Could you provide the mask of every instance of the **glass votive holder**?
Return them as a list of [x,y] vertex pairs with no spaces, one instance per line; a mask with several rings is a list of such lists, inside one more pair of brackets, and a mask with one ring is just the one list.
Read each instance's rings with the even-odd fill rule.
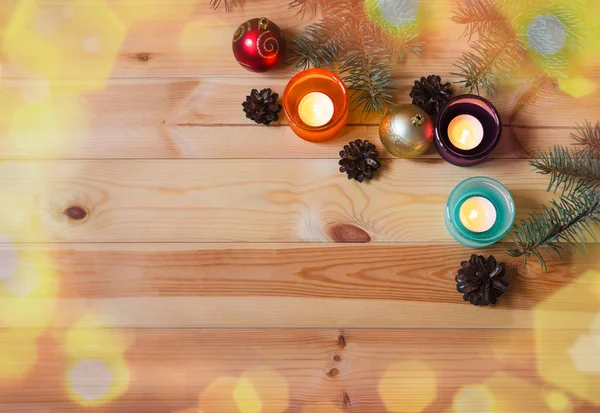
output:
[[[450,100],[447,105],[440,113],[436,122],[434,142],[437,150],[442,158],[453,165],[464,167],[473,166],[485,160],[491,153],[497,145],[501,137],[502,131],[502,125],[500,116],[496,108],[487,100],[479,96],[466,94],[458,96]],[[483,138],[474,148],[466,149],[457,147],[449,135],[449,128],[452,121],[462,115],[467,115],[475,122],[479,122],[483,131]]]
[[[510,193],[505,186],[493,179],[486,177],[479,176],[467,179],[458,184],[451,193],[448,199],[445,214],[446,227],[454,239],[467,247],[476,248],[486,247],[495,243],[505,236],[510,230],[514,223],[516,212],[514,201]],[[491,228],[484,232],[474,232],[465,227],[460,218],[460,210],[464,202],[473,197],[481,197],[490,201],[496,211],[496,218]]]
[[[291,128],[302,139],[312,142],[323,142],[332,139],[340,134],[347,122],[349,111],[349,96],[347,88],[341,79],[332,72],[322,69],[314,68],[299,73],[290,80],[284,92],[283,99],[283,106]],[[321,126],[310,126],[301,119],[298,108],[302,99],[308,94],[313,92],[320,92],[326,95],[333,103],[333,115],[330,121]]]

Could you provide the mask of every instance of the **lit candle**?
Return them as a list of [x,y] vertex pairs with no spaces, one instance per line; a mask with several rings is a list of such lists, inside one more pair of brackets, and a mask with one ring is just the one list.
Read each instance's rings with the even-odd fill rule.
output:
[[332,99],[327,95],[321,92],[312,92],[307,94],[300,100],[298,108],[298,114],[301,120],[307,125],[313,127],[320,127],[330,122],[334,114],[334,105]]
[[473,232],[484,232],[490,230],[496,221],[497,213],[496,209],[492,203],[486,198],[479,196],[475,196],[470,198],[469,198],[461,205],[459,214],[461,223],[469,230]]
[[470,150],[475,148],[482,142],[484,133],[482,124],[477,118],[471,115],[464,114],[456,117],[450,122],[448,129],[448,137],[452,144],[458,148],[464,150]]

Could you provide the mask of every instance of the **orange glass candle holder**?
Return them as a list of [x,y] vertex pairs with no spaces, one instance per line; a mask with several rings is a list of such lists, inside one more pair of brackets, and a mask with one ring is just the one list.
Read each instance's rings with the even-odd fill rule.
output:
[[[312,142],[323,142],[331,139],[339,135],[347,122],[349,110],[349,95],[346,86],[338,76],[327,70],[315,68],[301,72],[292,78],[286,87],[283,97],[283,106],[291,128],[302,139]],[[331,120],[323,126],[315,127],[310,126],[303,122],[299,115],[298,107],[303,97],[312,92],[321,92],[328,96],[333,102],[334,110]]]

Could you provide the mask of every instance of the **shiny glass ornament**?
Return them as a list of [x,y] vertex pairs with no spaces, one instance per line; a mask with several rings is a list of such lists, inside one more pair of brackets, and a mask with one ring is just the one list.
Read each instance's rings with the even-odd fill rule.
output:
[[426,152],[433,142],[434,130],[434,124],[430,116],[421,108],[415,105],[409,104],[393,106],[384,116],[381,121],[379,128],[379,133],[381,141],[385,148],[393,155],[400,158],[410,159],[418,156]]
[[286,50],[286,43],[283,34],[278,26],[265,17],[250,19],[240,25],[234,34],[232,42],[232,47],[234,55],[239,64],[248,70],[255,72],[265,72],[271,70],[282,60]]

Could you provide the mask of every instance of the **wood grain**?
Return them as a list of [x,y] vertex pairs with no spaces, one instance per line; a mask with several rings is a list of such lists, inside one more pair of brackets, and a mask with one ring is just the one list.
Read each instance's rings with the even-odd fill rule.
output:
[[[67,329],[90,310],[101,316],[95,325],[99,327],[192,328],[289,327],[440,328],[533,328],[533,319],[537,307],[552,298],[556,328],[586,328],[587,320],[598,311],[597,298],[589,293],[599,288],[596,279],[582,274],[598,269],[597,246],[591,246],[590,254],[568,258],[551,264],[547,275],[534,263],[523,269],[521,261],[512,260],[498,247],[479,252],[493,255],[510,265],[506,277],[510,284],[510,292],[501,298],[499,307],[475,309],[462,301],[454,280],[460,261],[467,259],[473,251],[464,247],[429,245],[424,253],[423,245],[333,245],[326,247],[312,245],[144,244],[100,244],[34,245],[25,244],[16,246],[25,266],[7,291],[0,295],[0,311],[9,312],[16,308],[28,307],[30,315],[7,317],[5,323],[14,327],[45,328],[47,324]],[[54,278],[58,288],[41,288],[32,296],[15,297],[11,292],[27,290],[29,283],[49,285],[48,279],[41,284],[29,261],[45,269],[44,277]],[[1,244],[0,256],[7,257],[12,248],[9,244]],[[570,316],[577,308],[581,325]],[[46,311],[51,311],[50,316],[36,317]],[[568,293],[560,293],[566,286],[570,289]]]
[[[192,160],[114,161],[85,161],[39,162],[30,161],[7,162],[0,169],[0,178],[5,182],[0,193],[5,199],[13,199],[16,193],[22,193],[28,209],[14,211],[10,201],[4,205],[5,213],[20,213],[39,218],[41,231],[14,233],[14,242],[68,241],[81,242],[328,242],[335,241],[339,224],[350,231],[365,231],[373,242],[412,242],[445,243],[453,240],[444,227],[444,210],[448,195],[457,183],[473,175],[468,168],[459,168],[440,161],[419,161],[385,160],[380,176],[369,184],[362,185],[344,178],[334,160],[239,160],[234,163],[224,160],[196,161]],[[515,199],[519,218],[523,218],[551,197],[546,192],[547,178],[533,172],[527,161],[515,161],[509,166],[500,161],[491,161],[477,168],[479,174],[497,179],[509,189]],[[64,212],[77,205],[87,214],[83,220],[70,219]]]
[[[550,388],[537,380],[533,333],[514,330],[473,330],[462,333],[450,330],[384,330],[338,329],[316,330],[277,329],[261,330],[246,329],[236,330],[135,330],[110,330],[111,335],[132,337],[132,341],[125,353],[125,362],[132,376],[127,394],[109,404],[93,410],[103,412],[124,412],[132,406],[144,406],[144,402],[153,401],[151,412],[175,411],[199,407],[208,412],[232,412],[224,407],[232,402],[232,391],[241,376],[247,375],[268,412],[280,411],[301,412],[304,407],[316,403],[330,403],[346,411],[385,412],[383,400],[409,405],[417,399],[431,401],[428,411],[442,411],[450,406],[456,392],[466,385],[479,384],[498,371],[514,379],[507,381],[508,388],[504,394],[493,394],[500,400],[518,400],[519,387],[523,381],[529,384],[529,399],[520,407],[526,411],[549,411],[533,409],[539,402],[537,393]],[[2,389],[2,403],[15,406],[27,396],[28,406],[57,406],[55,411],[70,411],[64,380],[66,373],[63,347],[65,331],[57,330],[38,339],[41,358],[35,366],[37,374],[28,377],[28,388]],[[400,388],[390,395],[384,390],[389,383],[398,385],[411,378],[419,382],[419,372],[411,371],[416,361],[430,372],[435,381],[436,394],[429,398],[424,389],[408,385],[411,394]],[[581,332],[557,331],[555,345],[546,342],[540,349],[549,357],[561,357],[562,342]],[[81,347],[94,351],[99,343],[81,343]],[[340,336],[346,341],[344,349],[339,346]],[[280,396],[289,392],[289,400]],[[127,380],[123,375],[114,380]],[[351,401],[343,406],[343,399]]]
[[[245,118],[240,104],[248,92],[247,85],[254,82],[249,79],[113,79],[105,91],[78,96],[69,91],[87,80],[60,80],[53,86],[62,96],[48,97],[39,104],[34,100],[44,96],[46,86],[44,82],[20,79],[6,79],[0,92],[0,101],[5,109],[0,116],[0,147],[3,159],[24,158],[72,159],[105,158],[226,158],[230,159],[253,158],[335,158],[344,142],[360,137],[379,143],[377,126],[381,115],[377,114],[365,118],[358,112],[352,113],[349,126],[342,137],[326,144],[316,145],[301,141],[288,127],[258,127]],[[597,121],[598,104],[592,97],[577,99],[551,92],[516,114],[513,127],[506,126],[501,143],[492,156],[498,158],[523,158],[535,156],[538,149],[543,150],[557,144],[570,144],[572,128],[586,119]],[[510,117],[515,96],[504,94],[494,99],[506,122]],[[286,82],[275,79],[253,87],[270,86],[281,92]],[[425,157],[439,157],[433,148]],[[280,126],[287,123],[283,114]],[[390,157],[381,147],[382,156]],[[409,86],[402,86],[405,90],[407,96]]]
[[[497,260],[507,263],[509,269],[507,277],[511,284],[511,294],[504,297],[514,309],[529,309],[547,298],[597,264],[596,254],[600,247],[591,244],[589,254],[564,257],[562,261],[550,262],[547,275],[534,261],[524,268],[522,260],[508,257],[501,245],[479,251],[453,245],[430,245],[425,254],[421,244],[334,245],[322,246],[307,244],[93,244],[21,244],[16,247],[24,257],[47,257],[46,266],[60,276],[60,290],[50,296],[62,298],[190,297],[199,296],[226,297],[257,297],[342,298],[372,300],[387,300],[459,303],[461,296],[455,290],[454,278],[461,261],[468,259],[472,253],[493,254]],[[13,246],[0,243],[0,254],[5,257]],[[576,286],[582,291],[595,287],[587,281]]]
[[[295,10],[289,8],[290,0],[270,0],[266,8],[263,1],[249,1],[242,7],[227,13],[223,7],[217,12],[210,10],[209,0],[174,0],[168,3],[145,0],[107,0],[108,4],[125,25],[127,33],[116,56],[106,53],[105,58],[115,60],[112,77],[216,77],[247,77],[248,72],[235,61],[231,52],[231,39],[237,27],[244,21],[266,14],[284,30],[289,41],[307,25],[315,20],[308,14],[302,19]],[[420,26],[420,40],[425,42],[422,56],[413,58],[399,68],[396,75],[414,80],[428,73],[437,73],[453,79],[448,73],[455,71],[453,66],[463,51],[469,50],[469,45],[466,38],[461,37],[464,27],[450,21],[454,3],[449,0],[429,0],[423,4],[429,19]],[[268,74],[269,78],[290,78],[298,69],[285,65]],[[596,60],[589,59],[584,72],[589,77],[598,79],[600,75]],[[58,8],[71,5],[70,0],[40,0],[40,4],[45,7]],[[85,0],[78,0],[77,5],[89,9],[99,9],[99,3]],[[5,76],[14,77],[24,76],[17,70],[12,71],[10,67]],[[18,0],[6,0],[6,10]],[[526,81],[528,77],[520,77],[518,81]],[[87,75],[82,72],[81,79]]]
[[[285,66],[267,74],[252,74],[240,67],[231,55],[230,38],[240,22],[267,13],[291,37],[309,23],[287,7],[290,0],[248,0],[243,8],[230,12],[209,10],[209,0],[105,0],[112,12],[99,0],[36,0],[41,12],[34,24],[51,16],[76,17],[81,9],[96,17],[121,19],[126,31],[117,51],[100,48],[95,56],[71,50],[84,66],[93,61],[111,62],[112,71],[103,90],[81,93],[100,81],[83,70],[45,79],[0,52],[2,83],[0,90],[0,394],[0,412],[71,413],[85,411],[100,413],[313,413],[422,411],[414,407],[424,400],[423,413],[451,412],[463,386],[484,384],[492,390],[498,412],[550,412],[548,393],[565,391],[573,413],[598,411],[577,397],[568,386],[590,387],[597,371],[582,377],[568,358],[579,339],[590,336],[590,325],[598,313],[598,244],[589,243],[590,253],[551,263],[548,275],[533,262],[526,268],[506,254],[503,244],[477,251],[457,245],[446,232],[443,219],[445,202],[452,188],[463,179],[480,174],[498,179],[511,190],[521,219],[552,196],[546,193],[547,178],[533,173],[527,159],[556,144],[569,144],[574,124],[598,120],[599,101],[593,93],[579,99],[544,89],[531,104],[515,109],[527,79],[520,73],[492,100],[503,116],[504,135],[490,162],[473,168],[456,168],[441,161],[433,149],[416,161],[395,160],[379,145],[378,133],[379,113],[366,117],[353,110],[344,136],[319,146],[298,139],[284,120],[270,127],[257,127],[245,118],[240,105],[251,88],[270,87],[281,94],[296,69]],[[452,82],[455,61],[469,46],[459,26],[450,21],[453,0],[421,1],[428,18],[421,28],[420,39],[426,41],[423,57],[402,65],[395,73],[398,103],[407,103],[413,80],[433,72]],[[510,290],[495,308],[475,308],[463,302],[453,280],[458,267],[471,253],[492,254],[509,265]],[[123,393],[92,408],[77,404],[68,385],[74,366],[83,359],[100,361],[109,367],[111,383],[124,383]],[[377,179],[365,185],[349,182],[337,170],[338,152],[345,142],[358,138],[369,139],[378,145],[385,163]],[[18,0],[4,0],[0,6],[0,42],[4,43],[5,32]],[[540,370],[542,357],[560,365],[562,388]],[[600,73],[597,58],[589,58],[579,73],[600,86]],[[236,407],[233,395],[239,385],[237,394],[258,395],[263,406]],[[88,369],[83,379],[84,392],[102,384],[103,375]],[[435,377],[431,404],[422,392]],[[586,361],[598,357],[598,345],[585,352]]]

